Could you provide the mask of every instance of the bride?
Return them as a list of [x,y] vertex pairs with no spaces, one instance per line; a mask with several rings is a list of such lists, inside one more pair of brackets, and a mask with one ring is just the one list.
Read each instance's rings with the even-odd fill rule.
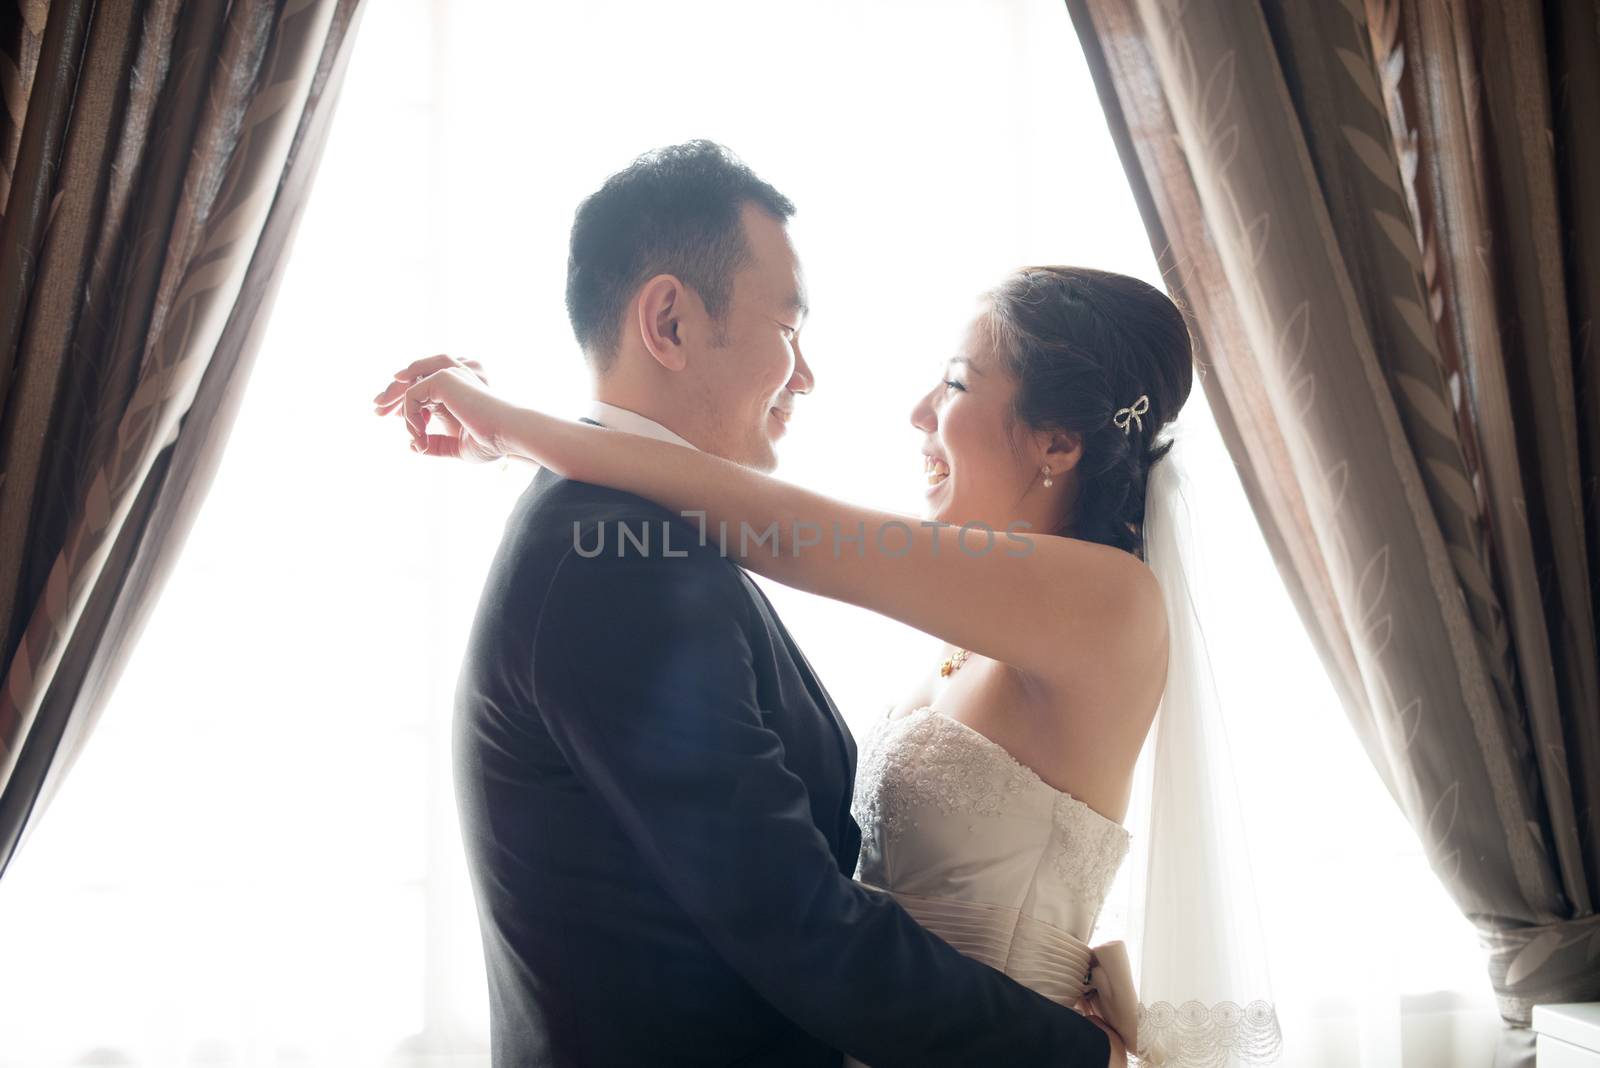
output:
[[[848,504],[688,447],[522,409],[489,392],[474,368],[442,356],[396,374],[404,390],[378,407],[403,413],[415,451],[479,460],[519,455],[570,479],[616,487],[683,514],[740,565],[791,586],[883,613],[945,641],[943,653],[863,740],[853,810],[864,834],[856,879],[894,895],[913,917],[958,948],[1049,997],[1099,1018],[1149,1063],[1209,1065],[1274,1058],[1279,1029],[1244,922],[1232,918],[1247,893],[1226,821],[1226,771],[1215,754],[1220,740],[1180,552],[1182,487],[1163,434],[1190,394],[1194,363],[1184,316],[1161,291],[1130,277],[1082,267],[1022,268],[985,295],[940,380],[914,404],[910,421],[921,432],[927,503],[922,519]],[[1129,960],[1120,943],[1091,949],[1089,940],[1133,839],[1125,827],[1144,751],[1154,749],[1153,783],[1139,802],[1150,833],[1136,867],[1134,922],[1143,997],[1134,998]],[[427,433],[430,416],[448,433]]]

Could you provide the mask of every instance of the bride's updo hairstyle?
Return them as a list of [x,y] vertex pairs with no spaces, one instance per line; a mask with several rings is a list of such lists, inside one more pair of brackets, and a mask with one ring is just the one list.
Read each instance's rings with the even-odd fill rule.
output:
[[[1143,558],[1143,526],[1146,484],[1151,467],[1172,447],[1170,439],[1157,444],[1158,434],[1177,414],[1190,394],[1193,376],[1192,344],[1182,312],[1162,291],[1132,277],[1083,267],[1038,266],[1019,269],[986,295],[996,356],[1017,382],[1012,415],[1016,423],[1033,431],[1074,431],[1082,437],[1083,453],[1077,466],[1079,493],[1070,523],[1059,534],[1113,546]],[[1148,410],[1137,416],[1121,414],[1129,428],[1118,426],[1119,410],[1133,407],[1140,396],[1148,396]]]

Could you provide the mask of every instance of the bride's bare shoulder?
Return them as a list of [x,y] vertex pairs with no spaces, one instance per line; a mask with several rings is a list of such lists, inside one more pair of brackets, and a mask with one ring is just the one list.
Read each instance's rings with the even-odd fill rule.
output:
[[1072,590],[1041,590],[1038,595],[1059,597],[1058,611],[1063,624],[1057,632],[1058,656],[1055,661],[1061,670],[1040,679],[1045,685],[1071,692],[1128,693],[1129,683],[1146,677],[1154,664],[1164,664],[1167,651],[1167,620],[1164,593],[1157,577],[1145,561],[1131,553],[1106,545],[1095,545],[1089,550],[1095,554],[1091,596],[1075,597]]

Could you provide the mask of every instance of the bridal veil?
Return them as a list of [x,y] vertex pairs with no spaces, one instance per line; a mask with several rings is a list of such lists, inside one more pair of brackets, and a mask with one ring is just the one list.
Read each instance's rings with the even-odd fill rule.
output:
[[1130,860],[1127,940],[1135,963],[1140,1004],[1138,1032],[1140,1063],[1188,1068],[1267,1063],[1280,1055],[1281,1033],[1269,986],[1265,949],[1227,735],[1202,625],[1208,620],[1188,505],[1193,493],[1184,465],[1182,437],[1152,468],[1147,484],[1144,528],[1146,560],[1163,589],[1170,630],[1169,674],[1155,723],[1142,755],[1128,822],[1137,839]]

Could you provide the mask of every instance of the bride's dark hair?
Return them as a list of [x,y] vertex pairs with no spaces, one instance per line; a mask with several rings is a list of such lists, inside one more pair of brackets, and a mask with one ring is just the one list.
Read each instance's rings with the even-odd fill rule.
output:
[[[1170,439],[1157,443],[1158,432],[1178,413],[1191,391],[1193,375],[1192,343],[1182,312],[1163,292],[1135,278],[1091,268],[1063,266],[1036,266],[1019,269],[986,295],[996,355],[1017,382],[1013,420],[1032,430],[1074,431],[1082,437],[1083,453],[1078,465],[1079,492],[1069,525],[1058,533],[1123,549],[1142,558],[1145,491],[1150,468],[1172,447]],[[1114,422],[1119,409],[1132,407],[1141,395],[1148,397],[1148,409],[1125,431]]]

